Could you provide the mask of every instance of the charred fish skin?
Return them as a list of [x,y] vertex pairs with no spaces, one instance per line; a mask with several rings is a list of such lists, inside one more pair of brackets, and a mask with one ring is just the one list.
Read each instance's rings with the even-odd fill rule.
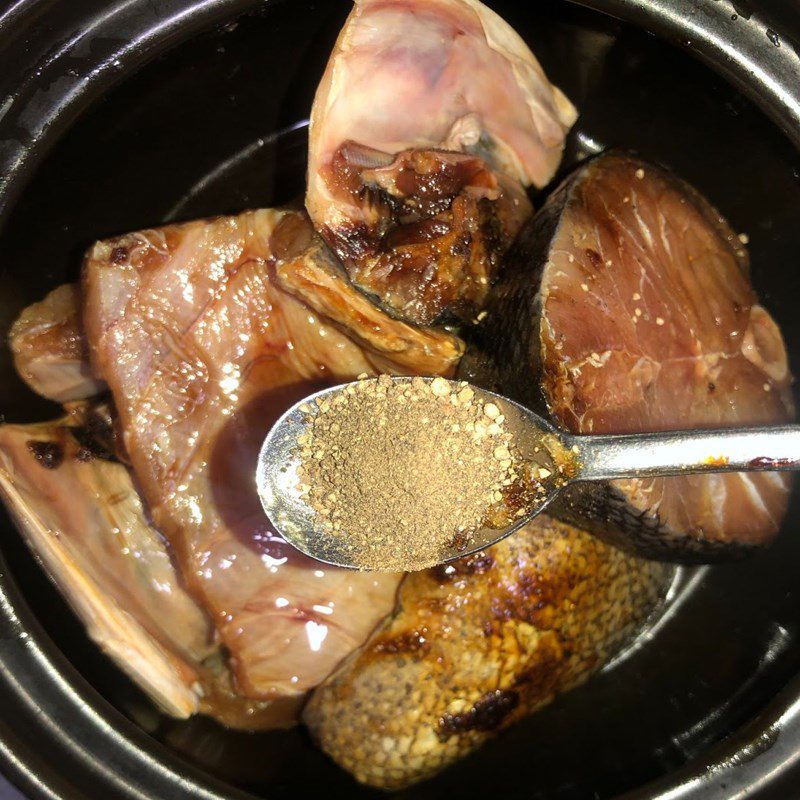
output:
[[436,569],[407,576],[401,586],[396,613],[379,628],[361,651],[348,658],[337,672],[313,693],[303,718],[321,748],[361,782],[384,789],[400,789],[430,777],[481,745],[496,733],[551,701],[556,695],[576,685],[602,666],[649,616],[663,596],[672,570],[667,565],[635,559],[572,527],[543,516],[523,530],[487,551]]
[[[551,417],[565,429],[578,433],[606,433],[780,423],[794,418],[786,350],[779,328],[759,303],[750,284],[747,253],[733,230],[705,198],[670,172],[627,153],[606,153],[584,164],[563,183],[536,217],[524,228],[507,257],[480,326],[461,365],[460,376],[508,394]],[[551,507],[551,513],[633,553],[652,558],[694,563],[740,558],[767,544],[776,535],[788,501],[789,479],[779,475],[733,473],[571,486]]]

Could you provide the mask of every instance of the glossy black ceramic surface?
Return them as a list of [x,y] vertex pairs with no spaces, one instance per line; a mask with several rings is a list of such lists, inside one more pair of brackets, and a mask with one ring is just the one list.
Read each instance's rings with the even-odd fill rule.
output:
[[[307,118],[314,90],[349,4],[343,0],[249,2],[145,2],[72,4],[22,0],[0,19],[0,70],[18,75],[26,113],[15,111],[16,92],[0,108],[0,146],[6,170],[0,182],[0,332],[4,332],[22,307],[77,274],[82,252],[94,239],[163,222],[288,202],[303,192]],[[403,798],[611,798],[630,792],[649,798],[683,782],[675,797],[728,797],[742,781],[755,793],[790,782],[789,762],[800,748],[798,713],[790,714],[800,671],[800,507],[796,498],[783,533],[774,548],[750,561],[701,571],[655,634],[624,662],[559,700],[439,777],[399,794]],[[295,798],[382,796],[357,785],[312,745],[302,730],[254,735],[232,733],[203,718],[178,723],[162,715],[93,646],[3,514],[0,518],[0,756],[3,769],[33,797],[238,797]],[[529,42],[549,73],[582,111],[570,137],[564,171],[580,158],[609,146],[629,147],[674,169],[704,192],[750,241],[754,283],[785,333],[795,370],[800,370],[800,274],[796,261],[800,248],[800,157],[787,136],[720,74],[640,28],[558,0],[491,2]],[[773,118],[799,142],[793,101],[735,57],[720,56],[720,43],[706,30],[691,44],[761,100]],[[778,48],[751,7],[719,0],[676,2],[672,9],[725,12],[732,48],[742,25],[741,54],[762,40],[766,54],[797,58],[781,27]],[[0,411],[7,422],[33,421],[53,415],[55,408],[31,394],[14,375],[6,348],[0,349]],[[620,2],[595,3],[684,42],[686,32],[662,13],[670,3]],[[36,63],[15,68],[26,37],[44,53]],[[709,780],[691,783],[708,763],[716,764]]]

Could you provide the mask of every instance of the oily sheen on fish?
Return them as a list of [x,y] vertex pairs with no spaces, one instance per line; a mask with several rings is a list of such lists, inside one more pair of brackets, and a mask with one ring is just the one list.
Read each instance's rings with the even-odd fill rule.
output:
[[[576,433],[611,433],[771,424],[794,420],[786,350],[778,327],[757,299],[749,280],[746,250],[729,226],[699,193],[663,169],[626,154],[608,154],[579,167],[523,231],[497,285],[476,345],[462,364],[462,372],[533,405],[545,404],[557,423]],[[778,531],[787,507],[790,478],[778,473],[730,473],[576,485],[551,511],[635,551],[657,557],[698,560],[732,556],[769,542]]]
[[633,558],[585,533],[542,515],[520,532],[484,552],[443,567],[406,576],[400,588],[396,610],[360,650],[345,661],[339,670],[312,694],[303,718],[318,743],[331,757],[363,783],[386,789],[399,789],[429,777],[481,745],[487,739],[581,681],[606,662],[647,617],[662,596],[672,569],[665,565]]
[[90,638],[169,715],[184,718],[201,711],[234,728],[259,729],[283,725],[297,713],[296,703],[288,699],[282,705],[249,700],[237,695],[214,634],[210,619],[187,591],[164,538],[150,525],[128,470],[108,450],[99,419],[106,417],[101,406],[75,404],[65,418],[48,423],[0,426],[0,495],[29,545],[84,625]]
[[87,628],[90,637],[167,712],[184,718],[200,709],[198,664],[214,651],[213,630],[205,614],[181,585],[162,538],[146,523],[142,507],[125,467],[108,459],[85,440],[86,428],[72,416],[51,423],[0,426],[0,489],[8,507],[32,547]]
[[[274,250],[286,251],[292,215],[278,211],[254,211],[242,215],[145,231],[97,244],[87,256],[83,273],[84,319],[95,370],[109,383],[121,422],[127,453],[156,525],[169,537],[188,585],[210,613],[229,655],[242,694],[259,700],[301,695],[326,677],[341,659],[362,643],[377,623],[393,608],[399,576],[363,574],[321,567],[288,547],[266,522],[253,483],[257,452],[268,428],[287,407],[316,387],[373,372],[373,351],[358,345],[340,330],[348,324],[343,315],[336,328],[276,284]],[[448,348],[439,365],[442,372],[452,372],[454,349]],[[355,314],[351,323],[356,330],[364,322]]]
[[36,392],[49,399],[62,403],[88,398],[105,391],[105,384],[93,376],[88,359],[88,349],[83,332],[80,316],[79,287],[74,284],[65,284],[53,290],[42,300],[25,308],[9,330],[9,343],[18,375]]
[[338,328],[370,353],[370,359],[375,369],[390,372],[406,370],[414,374],[438,374],[455,368],[463,355],[465,347],[461,339],[441,328],[421,327],[404,322],[386,314],[351,283],[338,260],[317,234],[306,216],[293,214],[285,216],[271,238],[276,257],[276,278],[281,287]]
[[448,313],[468,317],[480,308],[499,258],[531,211],[523,186],[547,184],[560,161],[565,135],[577,115],[570,102],[548,80],[531,51],[505,21],[476,0],[358,0],[336,44],[315,99],[311,119],[306,205],[315,227],[339,257],[354,282],[397,315],[425,325]]

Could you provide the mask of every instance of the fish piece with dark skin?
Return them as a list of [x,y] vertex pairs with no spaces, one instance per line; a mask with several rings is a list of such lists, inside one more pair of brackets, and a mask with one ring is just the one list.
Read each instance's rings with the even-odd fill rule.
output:
[[406,576],[400,588],[397,608],[360,650],[347,659],[339,670],[312,694],[303,718],[321,748],[363,783],[385,789],[400,789],[436,774],[502,730],[580,682],[605,663],[647,618],[664,593],[673,568],[631,557],[581,531],[542,515],[521,531],[488,550],[435,569]]
[[315,227],[341,261],[355,284],[396,315],[420,325],[455,316],[469,319],[479,311],[500,258],[531,211],[524,187],[544,185],[551,179],[560,160],[566,134],[577,113],[563,94],[548,81],[541,67],[522,39],[496,14],[477,0],[358,0],[336,44],[315,99],[311,115],[307,207]]
[[[564,183],[521,234],[504,267],[473,346],[461,366],[462,375],[550,413],[556,423],[577,434],[625,433],[786,423],[794,419],[790,372],[781,332],[752,290],[745,247],[724,219],[700,194],[666,170],[627,154],[607,154],[582,166]],[[774,539],[786,511],[791,480],[787,474],[761,472],[622,480],[604,484],[574,484],[549,511],[635,552],[659,558],[700,561],[739,556]]]

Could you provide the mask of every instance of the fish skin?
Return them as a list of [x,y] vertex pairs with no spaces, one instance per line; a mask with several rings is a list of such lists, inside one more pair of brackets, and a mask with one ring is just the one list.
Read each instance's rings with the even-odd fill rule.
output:
[[484,552],[443,567],[406,576],[400,588],[396,612],[312,695],[302,718],[322,749],[360,782],[384,789],[400,789],[432,776],[475,749],[498,732],[552,700],[558,694],[582,682],[609,659],[647,619],[663,597],[673,568],[632,557],[577,529],[543,515],[516,534]]
[[[569,177],[520,235],[506,261],[474,343],[461,363],[460,376],[507,394],[552,417],[557,424],[575,433],[615,433],[783,423],[795,419],[786,349],[777,325],[757,300],[750,283],[746,250],[724,219],[698,192],[661,168],[624,153],[611,153],[594,158]],[[772,541],[787,507],[790,478],[786,474],[729,474],[575,484],[559,498],[549,511],[639,555],[690,563],[738,558]]]

